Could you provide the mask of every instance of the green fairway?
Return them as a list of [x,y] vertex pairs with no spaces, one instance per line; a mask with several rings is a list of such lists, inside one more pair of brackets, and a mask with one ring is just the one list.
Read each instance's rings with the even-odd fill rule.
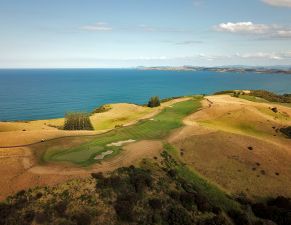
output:
[[87,143],[74,148],[64,149],[51,149],[47,150],[43,157],[44,161],[65,161],[70,162],[84,166],[90,165],[96,162],[95,156],[105,151],[111,150],[114,152],[106,157],[111,157],[117,154],[121,149],[121,147],[111,146],[106,146],[109,144],[120,141],[125,141],[131,139],[138,141],[138,140],[151,139],[160,139],[165,137],[172,130],[182,126],[182,119],[186,116],[197,110],[200,106],[201,97],[194,97],[193,99],[186,101],[177,103],[172,106],[165,109],[156,116],[151,119],[138,122],[137,124],[131,126],[119,128],[109,132],[96,136],[96,139]]

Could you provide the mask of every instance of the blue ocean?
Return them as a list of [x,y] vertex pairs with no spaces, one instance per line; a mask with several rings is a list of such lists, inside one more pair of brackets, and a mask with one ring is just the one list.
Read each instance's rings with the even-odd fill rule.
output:
[[177,96],[196,94],[209,94],[217,91],[233,89],[264,89],[278,93],[291,93],[291,76],[282,74],[230,73],[226,73],[187,71],[151,71],[132,69],[34,69],[4,70],[0,70],[0,121],[21,120],[32,120],[63,117],[66,112],[77,111],[85,111],[89,112],[98,106],[107,103],[125,102],[142,104],[146,103],[150,96],[158,95],[162,98]]

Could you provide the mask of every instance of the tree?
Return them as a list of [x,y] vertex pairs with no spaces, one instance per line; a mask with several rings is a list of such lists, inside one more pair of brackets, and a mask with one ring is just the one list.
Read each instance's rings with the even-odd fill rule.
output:
[[149,102],[148,103],[148,107],[152,107],[151,108],[160,106],[160,100],[158,96],[153,96],[155,97],[151,97]]
[[89,114],[85,113],[82,113],[76,112],[74,113],[68,113],[65,115],[65,119],[64,130],[93,130],[93,127],[90,120]]

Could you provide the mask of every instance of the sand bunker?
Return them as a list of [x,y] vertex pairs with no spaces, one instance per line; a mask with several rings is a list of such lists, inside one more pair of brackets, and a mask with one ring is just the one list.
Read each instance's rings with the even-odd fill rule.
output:
[[97,160],[101,160],[106,156],[111,154],[114,152],[111,150],[107,150],[109,151],[103,152],[95,157],[94,159]]
[[123,145],[124,144],[135,142],[135,140],[131,139],[128,140],[116,142],[110,143],[112,144],[110,144],[105,145],[109,147],[116,146],[118,147]]

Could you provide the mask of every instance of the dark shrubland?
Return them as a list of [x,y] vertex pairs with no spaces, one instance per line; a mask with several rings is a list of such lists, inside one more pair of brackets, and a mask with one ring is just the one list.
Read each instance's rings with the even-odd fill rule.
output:
[[267,202],[263,203],[256,203],[252,205],[252,209],[255,215],[258,217],[274,221],[276,224],[281,225],[287,225],[291,224],[291,199],[280,196],[278,197],[269,199]]
[[[232,225],[265,224],[250,213],[250,201],[243,201],[242,205],[234,198],[228,197],[230,201],[234,201],[242,207],[226,210],[198,187],[196,183],[181,177],[177,169],[181,165],[169,154],[165,151],[161,154],[163,160],[161,164],[150,160],[144,160],[141,167],[132,166],[120,168],[108,174],[92,173],[90,178],[69,181],[64,184],[53,187],[36,188],[32,190],[18,192],[17,194],[8,198],[5,203],[0,203],[0,224],[72,224],[83,225],[104,224],[113,225],[117,224],[148,225],[152,224],[187,225]],[[290,212],[290,200],[281,197],[262,204],[252,204],[251,208],[258,217],[271,220],[280,225],[288,224]]]
[[81,113],[78,112],[74,113],[67,113],[65,116],[64,130],[93,130],[93,127],[90,120],[90,115],[86,113]]
[[274,93],[268,91],[262,90],[252,90],[250,93],[250,95],[257,97],[262,98],[268,101],[273,102],[287,103],[291,103],[291,95],[289,94],[278,95]]

